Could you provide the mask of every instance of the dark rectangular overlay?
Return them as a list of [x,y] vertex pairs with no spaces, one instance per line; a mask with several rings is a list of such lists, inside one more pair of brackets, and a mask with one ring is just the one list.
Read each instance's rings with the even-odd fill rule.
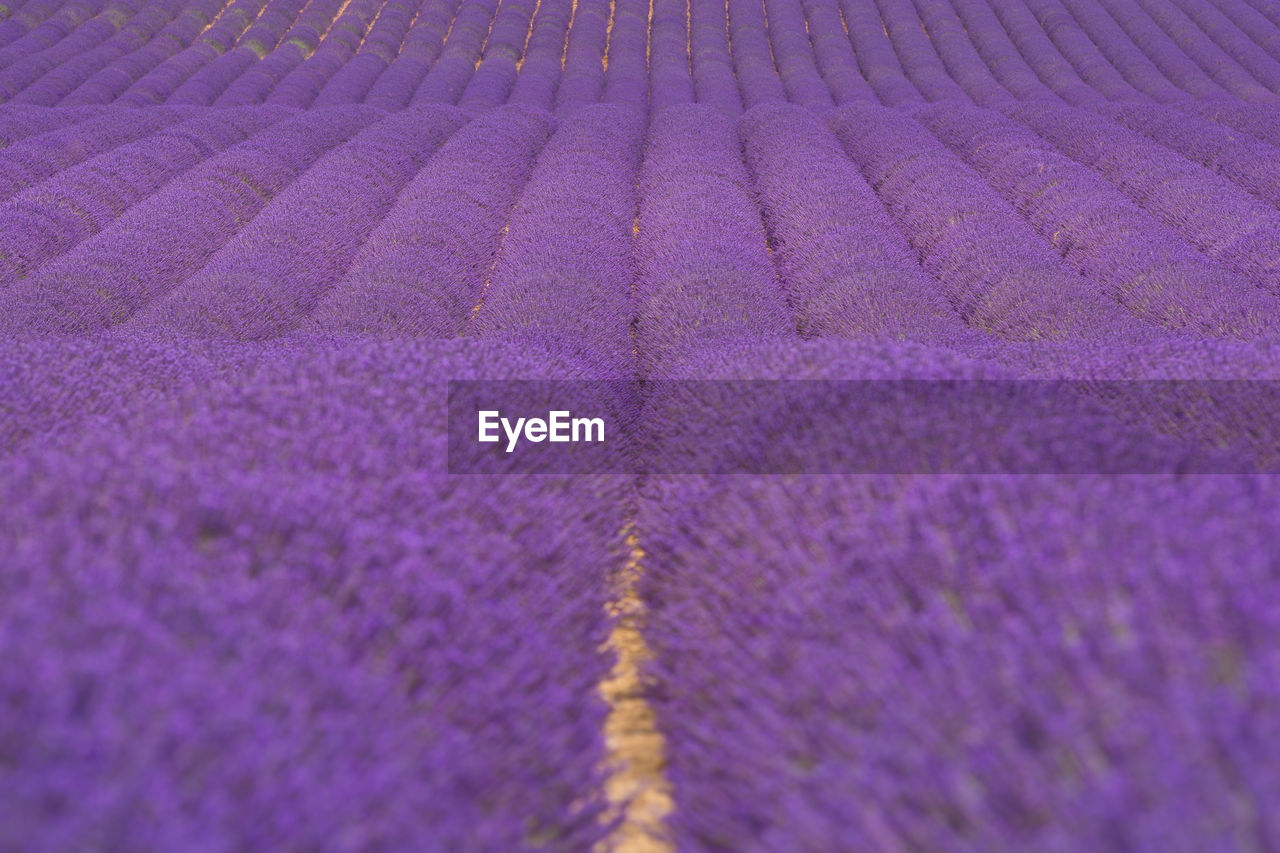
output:
[[[1274,472],[1280,469],[1280,382],[1248,380],[868,380],[689,380],[635,381],[524,380],[449,382],[449,469],[451,473],[820,474],[965,473],[974,474],[1213,474]],[[479,441],[481,411],[498,412],[512,430],[525,419],[513,446],[510,433],[489,415],[491,442]],[[569,423],[578,418],[577,442],[570,439]],[[549,440],[558,420],[562,441]],[[534,418],[549,426],[525,431]]]

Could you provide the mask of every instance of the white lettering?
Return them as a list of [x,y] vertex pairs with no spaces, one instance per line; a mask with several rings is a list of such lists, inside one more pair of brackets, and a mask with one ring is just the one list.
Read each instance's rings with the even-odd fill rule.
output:
[[[580,441],[591,442],[595,441],[604,442],[604,422],[602,418],[573,418],[572,423],[572,441],[576,443]],[[579,432],[580,426],[586,433],[585,437],[580,439]]]
[[481,410],[479,413],[479,432],[478,441],[482,443],[494,443],[499,440],[496,430],[498,426],[497,420],[499,416],[499,412],[495,410]]
[[513,420],[502,416],[499,410],[479,410],[478,415],[478,441],[482,443],[496,443],[500,441],[498,430],[499,425],[506,437],[505,452],[512,453],[522,437],[527,441],[538,443],[549,441],[555,443],[604,442],[604,420],[600,418],[572,417],[572,413],[566,410],[553,410],[548,413],[548,418],[518,418]]
[[514,430],[511,426],[509,419],[503,417],[501,421],[508,438],[507,453],[511,453],[516,445],[521,429],[525,422],[525,418],[518,418],[515,423]]
[[550,422],[550,431],[549,440],[552,442],[568,442],[570,439],[568,430],[570,425],[569,420],[570,412],[562,410],[554,410],[549,413]]

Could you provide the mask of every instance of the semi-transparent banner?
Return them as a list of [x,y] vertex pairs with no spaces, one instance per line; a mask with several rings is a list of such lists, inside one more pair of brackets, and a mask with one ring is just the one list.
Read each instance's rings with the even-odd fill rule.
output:
[[874,380],[670,380],[648,381],[450,381],[449,386],[449,471],[458,474],[535,473],[733,474],[1190,474],[1273,473],[1280,469],[1280,382],[1245,380]]

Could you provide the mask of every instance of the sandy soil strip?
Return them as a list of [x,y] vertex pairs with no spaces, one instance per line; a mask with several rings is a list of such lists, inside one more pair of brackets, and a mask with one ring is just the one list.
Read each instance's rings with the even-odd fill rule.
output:
[[615,580],[615,596],[608,607],[615,624],[602,650],[616,654],[617,660],[608,678],[601,682],[598,689],[610,708],[604,729],[609,764],[604,793],[610,807],[606,816],[610,821],[622,814],[620,824],[595,853],[669,853],[674,850],[663,823],[674,807],[670,782],[665,778],[665,740],[656,727],[656,715],[645,696],[640,670],[651,654],[642,632],[645,606],[638,593],[645,555],[630,523],[624,532],[630,558]]

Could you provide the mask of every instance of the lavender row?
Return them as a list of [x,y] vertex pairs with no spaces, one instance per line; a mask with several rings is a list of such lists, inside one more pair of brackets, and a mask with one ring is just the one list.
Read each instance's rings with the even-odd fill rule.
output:
[[452,24],[440,54],[411,98],[410,104],[440,103],[455,104],[474,74],[498,6],[498,0],[464,0]]
[[832,126],[846,150],[909,239],[925,270],[945,285],[947,298],[969,325],[994,335],[1015,340],[1090,336],[1107,327],[1114,339],[1144,334],[1051,249],[1042,243],[1028,223],[985,181],[907,115],[880,107],[858,105],[839,108],[829,115]]
[[737,340],[760,342],[794,337],[797,331],[767,250],[767,240],[731,119],[705,105],[687,105],[667,108],[651,121],[640,175],[636,249],[638,269],[635,297],[635,344],[647,375],[662,376],[703,348]]
[[[381,116],[380,110],[365,107],[309,111],[276,124],[212,158],[125,213],[93,237],[0,293],[0,302],[6,309],[3,321],[7,334],[33,337],[52,334],[79,334],[103,329],[122,322],[198,270],[229,239],[258,214],[266,204],[330,148],[335,147]],[[134,111],[145,116],[155,111]]]
[[605,0],[579,0],[574,9],[566,42],[563,69],[556,95],[555,105],[558,113],[597,103],[603,91],[605,78],[604,61],[608,29],[611,18],[611,4]]
[[100,106],[78,107],[53,110],[38,107],[5,105],[0,107],[0,151],[21,140],[34,136],[47,133],[82,122],[103,112],[107,108]]
[[[1121,36],[1119,45],[1129,45],[1122,59],[1116,59],[1115,49],[1104,55],[1104,51],[1116,46],[1115,29],[1108,29],[1108,39],[1102,40],[1095,25],[1082,29],[1071,11],[1058,0],[1024,0],[1024,5],[1036,16],[1036,21],[1081,79],[1108,100],[1124,100],[1147,97],[1161,102],[1185,100],[1187,96],[1163,77],[1144,68],[1136,73],[1141,83],[1134,83],[1134,63],[1142,65],[1144,58],[1132,55],[1138,51]],[[1018,0],[996,0],[996,7],[1002,14],[1017,15]],[[1032,47],[1028,46],[1023,55],[1033,56]],[[1024,30],[1031,39],[1029,21]]]
[[873,0],[839,0],[840,9],[862,74],[881,103],[890,106],[924,100],[924,96],[907,77],[887,33],[887,23],[882,21],[880,13]]
[[[1264,13],[1267,9],[1258,10],[1245,0],[1225,0],[1212,6],[1190,3],[1180,4],[1180,8],[1195,19],[1226,50],[1261,81],[1269,86],[1270,65],[1263,57],[1280,62],[1280,32],[1275,29],[1280,16],[1273,13],[1270,22]],[[1247,42],[1252,42],[1262,49],[1264,55],[1260,56]]]
[[1051,142],[1071,158],[1095,168],[1140,205],[1154,213],[1211,258],[1247,276],[1260,287],[1275,292],[1275,271],[1280,263],[1280,221],[1277,212],[1231,182],[1125,128],[1088,111],[1072,109],[1047,109],[1026,105],[1010,109],[1009,114]]
[[6,286],[110,225],[116,218],[204,160],[285,117],[285,112],[275,108],[254,107],[197,116],[162,129],[144,138],[102,154],[72,168],[61,170],[49,179],[13,197],[0,208],[0,287]]
[[[1164,56],[1162,68],[1170,68],[1166,73],[1186,90],[1195,93],[1203,83],[1192,82],[1206,77],[1214,86],[1236,97],[1248,100],[1276,100],[1276,95],[1261,85],[1209,38],[1173,4],[1152,4],[1143,0],[1108,0],[1128,13],[1131,20],[1139,22],[1150,35],[1148,53],[1159,61]],[[1186,71],[1174,71],[1172,62],[1178,59]],[[1204,86],[1207,91],[1213,91],[1212,86]]]
[[910,0],[869,0],[879,11],[882,21],[907,77],[927,100],[968,100],[969,96],[953,78],[937,54]]
[[362,41],[383,0],[354,0],[340,8],[339,15],[322,35],[319,45],[270,90],[263,102],[308,108],[331,77],[349,62]]
[[1248,338],[1273,331],[1279,303],[1239,275],[1210,260],[1148,212],[1141,209],[1098,174],[1063,155],[1026,128],[996,113],[952,107],[923,109],[914,115],[1016,206],[1071,266],[1136,315],[1167,329]]
[[48,3],[42,5],[47,12],[38,24],[0,49],[0,69],[5,69],[23,59],[55,46],[74,32],[77,27],[90,20],[104,8],[106,0],[80,0],[69,4]]
[[1274,106],[1227,101],[1219,101],[1200,104],[1179,105],[1180,110],[1209,118],[1228,127],[1259,139],[1273,147],[1280,147],[1280,109]]
[[690,59],[696,102],[714,107],[731,116],[741,113],[742,103],[734,73],[733,60],[730,53],[728,29],[728,6],[711,0],[689,0],[690,20]]
[[177,10],[171,21],[157,34],[138,47],[131,47],[112,58],[112,52],[102,49],[102,54],[93,64],[95,69],[90,74],[86,68],[84,78],[56,102],[58,106],[113,102],[138,80],[191,45],[199,37],[207,34],[232,7],[223,0],[202,0],[202,2],[188,4]]
[[512,214],[489,283],[476,307],[470,333],[484,339],[510,341],[535,349],[544,347],[602,377],[630,376],[631,352],[630,327],[632,315],[630,295],[635,273],[632,243],[637,207],[635,183],[643,148],[644,114],[623,105],[596,104],[566,114],[544,148]]
[[944,298],[942,286],[924,274],[910,246],[856,166],[851,162],[823,120],[793,105],[768,105],[751,110],[738,124],[748,164],[760,199],[772,249],[799,331],[807,337],[908,338],[935,345],[956,345],[968,336],[961,319]]
[[1246,0],[1250,5],[1276,28],[1280,28],[1280,13],[1270,6],[1266,4],[1259,4],[1251,0]]
[[747,0],[728,0],[729,36],[734,71],[744,107],[749,108],[763,102],[786,100],[786,93],[777,70],[767,31],[763,5]]
[[651,33],[648,101],[655,112],[674,105],[694,102],[695,94],[690,46],[691,37],[686,12],[693,12],[683,0],[654,0]]
[[[1117,27],[1117,41],[1127,38],[1136,50],[1135,57],[1144,57],[1148,64],[1159,72],[1181,91],[1187,92],[1199,98],[1225,97],[1227,93],[1223,87],[1203,72],[1192,59],[1177,49],[1136,3],[1122,1],[1115,3],[1101,3],[1103,11],[1107,11]],[[1094,15],[1100,19],[1104,15]]]
[[572,0],[546,0],[540,3],[526,44],[523,58],[519,64],[516,81],[507,103],[549,111],[553,109],[561,72],[561,65],[575,4]]
[[[135,14],[113,32],[97,46],[86,50],[84,45],[60,43],[59,48],[66,52],[67,60],[41,55],[5,70],[0,88],[16,93],[10,98],[10,102],[49,105],[55,104],[109,63],[140,51],[162,30],[167,31],[165,41],[173,41],[172,24],[184,11],[184,0],[166,0],[136,10]],[[203,9],[195,9],[196,14],[189,19],[188,32],[192,38],[221,6],[221,0],[205,0]],[[26,84],[13,78],[20,68],[32,71],[21,78]],[[31,77],[47,66],[51,66],[32,82]]]
[[834,106],[834,100],[818,69],[812,37],[806,26],[801,0],[765,0],[764,6],[768,21],[768,31],[775,63],[789,101],[818,109]]
[[1002,27],[1009,35],[1021,55],[1041,79],[1069,103],[1076,104],[1097,100],[1101,97],[1113,100],[1142,99],[1142,95],[1127,83],[1119,73],[1105,61],[1093,43],[1070,19],[1068,13],[1058,4],[1040,3],[1034,8],[1021,0],[993,0],[991,5]]
[[1010,93],[1019,99],[1064,100],[1073,103],[1099,98],[1098,94],[1084,84],[1065,61],[1022,4],[989,3],[984,0],[955,0],[953,7],[963,30],[972,41],[974,48],[999,83]]
[[1273,761],[1276,658],[1264,639],[1276,629],[1275,584],[1262,531],[1276,523],[1277,494],[1266,479],[1084,478],[815,478],[752,480],[735,477],[654,484],[639,525],[647,553],[648,639],[657,657],[648,674],[663,685],[654,700],[670,754],[669,775],[682,805],[670,821],[681,849],[825,850],[834,839],[859,849],[1068,849],[1121,846],[1137,849],[1268,848],[1280,839],[1264,805],[1279,782]]
[[190,115],[187,111],[171,108],[145,112],[116,108],[97,113],[85,120],[67,127],[28,137],[0,151],[0,200],[5,200],[28,188],[36,185],[61,171],[118,146],[135,141]]
[[453,109],[437,107],[398,112],[373,124],[316,161],[211,256],[198,273],[182,281],[130,320],[129,328],[140,333],[190,338],[219,336],[251,341],[275,336],[295,327],[345,271],[368,235],[395,202],[399,192],[421,166],[465,120]]
[[465,332],[494,265],[507,221],[554,123],[547,113],[506,105],[474,120],[456,132],[403,190],[384,220],[372,231],[345,273],[300,327],[300,332],[330,335],[368,335],[381,338],[418,337],[453,338]]
[[460,0],[426,0],[405,38],[400,50],[388,67],[378,75],[370,87],[365,103],[389,109],[397,109],[408,105],[414,93],[442,50],[444,38],[459,7]]
[[397,110],[411,103],[460,103],[486,109],[512,100],[527,50],[538,57],[516,102],[541,108],[606,102],[664,106],[694,99],[736,113],[730,86],[747,105],[784,100],[820,109],[873,96],[886,105],[961,99],[995,107],[1016,98],[1084,104],[1104,99],[1181,103],[1231,97],[1274,103],[1280,82],[1279,27],[1245,0],[1221,0],[1222,10],[1200,0],[1159,4],[1149,0],[773,0],[717,6],[707,0],[649,8],[637,0],[615,5],[557,0],[546,9],[525,0],[394,0],[314,0],[163,1],[143,6],[136,0],[93,1],[55,10],[36,2],[22,19],[37,26],[0,48],[0,96],[31,103],[125,103],[330,105],[363,102]]
[[267,4],[251,21],[250,25],[240,34],[231,48],[204,62],[193,72],[188,72],[180,84],[172,87],[165,99],[165,103],[212,105],[234,81],[275,49],[287,29],[304,5],[300,0],[268,0]]
[[[1222,11],[1207,2],[1188,2],[1181,0],[1166,8],[1150,8],[1148,13],[1168,16],[1175,22],[1170,25],[1194,39],[1197,30],[1212,40],[1214,46],[1202,48],[1208,56],[1201,66],[1211,73],[1215,71],[1224,75],[1224,82],[1241,87],[1235,94],[1250,100],[1274,100],[1274,94],[1280,91],[1280,63],[1231,22],[1223,12],[1233,13],[1246,3],[1225,1]],[[1230,69],[1220,63],[1234,64]],[[1247,75],[1241,79],[1241,70]]]
[[330,106],[361,102],[376,80],[396,58],[412,23],[423,7],[423,2],[411,0],[408,2],[387,2],[382,4],[353,57],[336,69],[316,95],[314,106]]
[[113,35],[119,27],[119,21],[132,19],[142,4],[140,0],[114,0],[95,16],[77,24],[73,30],[50,47],[8,64],[0,72],[0,98],[8,100],[38,80],[47,73],[93,49]]
[[983,60],[965,30],[965,26],[951,4],[934,1],[915,4],[920,22],[948,73],[975,103],[985,105],[1009,102],[1013,97]]
[[[121,104],[141,106],[163,102],[191,77],[212,61],[233,48],[240,37],[265,9],[268,0],[234,0],[190,46],[170,56],[129,84],[119,96]],[[79,92],[68,95],[68,102],[78,101],[82,97]],[[91,80],[85,87],[93,86]]]
[[1253,195],[1275,207],[1280,207],[1280,177],[1274,169],[1275,158],[1280,155],[1280,150],[1270,145],[1246,138],[1212,121],[1154,105],[1109,105],[1099,108],[1100,112],[1136,132],[1142,134],[1227,178]]
[[507,0],[500,4],[484,44],[480,62],[458,101],[459,106],[470,109],[483,109],[506,103],[517,76],[518,66],[524,56],[525,48],[533,27],[533,15],[538,3],[534,0]]
[[33,28],[37,26],[55,10],[57,4],[50,2],[24,2],[24,0],[7,0],[0,8],[0,48],[25,35]]
[[343,0],[312,0],[304,6],[289,30],[285,32],[274,49],[249,66],[243,73],[230,82],[214,103],[219,106],[231,106],[263,103],[272,91],[309,56],[315,52],[322,37],[333,23],[338,10],[347,5]]
[[[1184,57],[1174,56],[1167,51],[1163,53],[1164,67],[1159,65],[1134,42],[1121,24],[1109,14],[1099,14],[1097,9],[1086,5],[1080,0],[1061,0],[1061,5],[1067,9],[1072,17],[1105,58],[1106,62],[1122,75],[1128,83],[1156,101],[1163,102],[1178,102],[1211,92],[1223,93],[1221,89],[1205,78]],[[1189,94],[1166,75],[1166,68],[1192,86],[1196,92]]]
[[649,100],[648,59],[649,14],[650,3],[645,0],[615,0],[608,40],[608,50],[606,56],[605,85],[602,100],[607,103],[623,104],[644,110]]
[[[429,0],[425,2],[258,0],[202,0],[182,6],[175,0],[142,6],[135,0],[117,0],[110,6],[79,4],[57,11],[27,34],[0,48],[0,90],[30,103],[153,103],[330,105],[365,101],[389,109],[412,103],[460,103],[486,109],[511,100],[527,49],[539,57],[517,102],[546,109],[549,94],[557,107],[600,102],[665,105],[694,99],[735,112],[729,82],[748,105],[785,100],[820,109],[874,96],[886,105],[943,100],[970,100],[993,107],[1015,98],[1075,103],[1146,98],[1172,103],[1227,96],[1274,102],[1280,69],[1271,33],[1277,26],[1243,0],[1223,0],[1223,11],[1196,0],[1161,5],[1145,0],[777,0],[721,6],[702,0],[680,7],[661,3],[652,12],[638,0],[614,7],[591,0],[581,7],[559,0],[547,8],[521,0]],[[52,9],[36,3],[31,20]],[[687,29],[683,62],[679,36]]]
[[875,100],[875,93],[860,72],[837,0],[802,0],[804,16],[818,69],[835,103],[842,104],[857,100]]

